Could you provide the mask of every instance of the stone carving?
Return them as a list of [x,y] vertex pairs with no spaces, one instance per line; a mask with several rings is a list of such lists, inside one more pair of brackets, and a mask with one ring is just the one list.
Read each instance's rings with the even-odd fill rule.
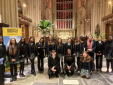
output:
[[95,33],[98,37],[100,34],[100,28],[99,24],[97,24],[95,32]]

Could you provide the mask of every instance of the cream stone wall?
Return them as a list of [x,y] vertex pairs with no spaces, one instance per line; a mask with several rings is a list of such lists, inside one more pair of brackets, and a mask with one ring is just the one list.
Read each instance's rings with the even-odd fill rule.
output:
[[18,8],[17,4],[17,0],[0,0],[0,12],[2,15],[2,22],[10,25],[8,26],[10,27],[18,27],[18,10],[17,6]]

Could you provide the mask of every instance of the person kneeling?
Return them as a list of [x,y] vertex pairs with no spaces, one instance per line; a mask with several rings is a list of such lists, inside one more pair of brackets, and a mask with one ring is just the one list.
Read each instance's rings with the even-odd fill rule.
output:
[[52,50],[52,57],[51,55],[48,59],[48,68],[49,66],[48,70],[49,80],[50,78],[53,74],[54,71],[57,78],[60,71],[60,58],[56,55],[56,51],[54,50]]
[[71,50],[69,48],[67,51],[67,54],[64,59],[65,65],[64,69],[65,69],[67,76],[69,76],[69,72],[71,71],[71,75],[73,75],[75,70],[75,57],[71,54]]
[[80,60],[80,65],[81,71],[80,76],[83,77],[81,78],[86,77],[88,80],[95,69],[94,61],[93,60],[88,54],[85,50],[83,54],[83,55]]

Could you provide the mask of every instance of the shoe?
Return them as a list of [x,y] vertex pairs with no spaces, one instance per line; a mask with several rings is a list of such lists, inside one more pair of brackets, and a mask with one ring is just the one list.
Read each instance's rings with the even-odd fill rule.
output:
[[101,72],[102,72],[101,68],[100,71]]
[[29,63],[26,63],[26,65],[29,65]]
[[113,71],[108,74],[113,75]]
[[51,76],[49,74],[49,80]]
[[109,73],[109,70],[107,70],[106,73]]
[[57,73],[56,78],[58,78],[59,77]]
[[31,70],[31,74],[34,74],[33,70]]
[[35,71],[33,75],[36,76],[36,72]]
[[41,74],[41,71],[39,71],[37,72]]
[[22,73],[22,77],[25,77],[24,73],[23,75]]
[[16,75],[14,78],[14,81],[18,80],[17,79]]
[[13,82],[14,78],[12,77],[11,76],[10,82]]
[[98,72],[98,69],[95,70]]
[[19,74],[20,77],[22,77],[22,74]]
[[77,73],[79,70],[78,68],[75,72]]

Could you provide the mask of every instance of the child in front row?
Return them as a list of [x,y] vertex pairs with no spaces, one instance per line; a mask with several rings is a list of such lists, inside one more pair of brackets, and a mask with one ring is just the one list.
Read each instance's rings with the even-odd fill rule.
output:
[[55,74],[57,78],[60,71],[60,58],[56,55],[56,51],[54,50],[52,50],[52,57],[51,55],[48,59],[48,70],[49,80],[50,78],[53,74],[54,71]]
[[88,80],[95,69],[94,61],[93,60],[88,54],[85,50],[83,53],[83,55],[80,60],[80,65],[81,71],[80,76],[82,77],[86,77]]

